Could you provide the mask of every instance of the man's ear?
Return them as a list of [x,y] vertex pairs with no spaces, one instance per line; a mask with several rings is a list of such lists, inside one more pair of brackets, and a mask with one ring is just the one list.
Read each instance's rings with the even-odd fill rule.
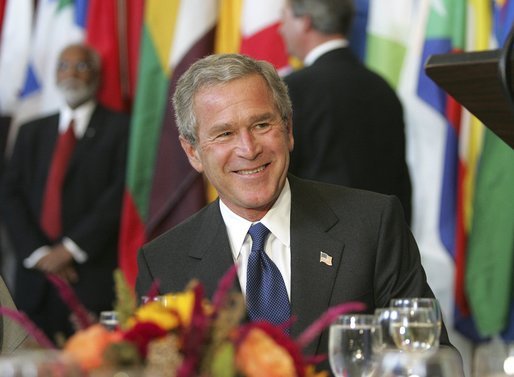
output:
[[179,139],[182,147],[190,163],[194,169],[200,173],[203,173],[203,165],[195,147],[187,140],[183,137],[179,135]]
[[307,15],[302,15],[304,16],[300,16],[302,20],[302,27],[304,33],[313,29],[313,25],[311,16]]

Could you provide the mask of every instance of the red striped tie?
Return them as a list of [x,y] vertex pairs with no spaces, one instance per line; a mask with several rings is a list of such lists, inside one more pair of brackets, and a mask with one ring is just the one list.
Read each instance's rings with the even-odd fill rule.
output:
[[47,179],[41,214],[41,227],[50,239],[57,239],[60,235],[62,231],[61,206],[62,192],[62,186],[69,162],[72,153],[76,143],[76,138],[74,132],[74,122],[72,119],[66,132],[60,135],[58,139],[55,147],[49,172]]

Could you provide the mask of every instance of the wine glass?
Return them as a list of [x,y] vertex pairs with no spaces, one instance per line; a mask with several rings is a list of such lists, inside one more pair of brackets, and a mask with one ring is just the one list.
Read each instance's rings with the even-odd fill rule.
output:
[[390,330],[390,320],[392,313],[395,309],[393,308],[377,308],[374,313],[374,318],[376,326],[381,330],[379,331],[375,331],[375,336],[373,344],[375,348],[374,350],[377,354],[387,349],[396,349],[397,347],[391,335]]
[[411,308],[415,310],[419,308],[426,308],[433,311],[433,315],[435,319],[437,326],[437,331],[434,343],[432,347],[437,348],[439,344],[442,322],[442,316],[440,306],[438,300],[434,298],[395,298],[390,301],[390,306],[394,308]]
[[391,311],[390,324],[389,330],[393,340],[397,347],[401,350],[409,352],[422,352],[437,350],[437,342],[439,331],[439,327],[437,319],[433,310],[429,308],[411,308],[396,308]]
[[356,377],[371,376],[373,372],[375,365],[373,350],[373,340],[375,336],[375,331],[380,331],[376,325],[373,315],[359,314],[342,315],[330,326],[329,333],[329,360],[332,371],[336,377]]

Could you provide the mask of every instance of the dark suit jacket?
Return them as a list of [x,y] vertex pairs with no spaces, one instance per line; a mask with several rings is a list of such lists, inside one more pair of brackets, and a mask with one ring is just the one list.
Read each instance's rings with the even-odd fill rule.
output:
[[[292,328],[292,335],[296,336],[330,307],[349,301],[359,301],[366,304],[368,312],[372,313],[376,307],[387,307],[392,297],[434,297],[428,285],[416,244],[404,220],[400,204],[394,196],[389,196],[332,185],[302,180],[289,175],[291,194],[291,294],[292,314],[298,317]],[[182,290],[191,279],[196,278],[204,283],[208,296],[214,292],[218,281],[233,263],[227,232],[219,208],[219,203],[215,201],[186,221],[143,247],[138,256],[139,272],[135,288],[140,296],[146,294],[154,278],[159,280],[161,293]],[[326,331],[322,338],[312,343],[306,353],[327,352],[328,340]],[[321,250],[333,257],[333,266],[328,266],[320,262]],[[443,343],[448,341],[445,333]]]
[[[88,261],[75,265],[80,279],[73,287],[87,308],[95,312],[112,308],[114,294],[112,273],[117,264],[117,247],[119,223],[124,182],[129,124],[129,119],[126,115],[111,111],[97,104],[84,136],[77,143],[70,161],[64,184],[62,209],[63,229],[62,236],[70,237],[88,256]],[[29,123],[20,128],[13,153],[4,175],[1,200],[3,212],[3,220],[11,238],[17,259],[17,267],[15,291],[15,301],[19,309],[29,313],[33,312],[45,297],[49,284],[43,274],[38,271],[24,268],[21,262],[42,245],[50,245],[60,240],[49,240],[41,229],[39,223],[43,194],[57,136],[59,115],[55,114]]]
[[395,93],[383,79],[366,68],[352,53],[349,48],[340,48],[326,53],[318,58],[312,65],[292,73],[285,78],[293,106],[293,132],[295,140],[295,146],[291,156],[290,172],[300,177],[396,195],[404,207],[407,220],[410,221],[411,203],[411,185],[405,158],[405,143],[403,113],[401,105]]

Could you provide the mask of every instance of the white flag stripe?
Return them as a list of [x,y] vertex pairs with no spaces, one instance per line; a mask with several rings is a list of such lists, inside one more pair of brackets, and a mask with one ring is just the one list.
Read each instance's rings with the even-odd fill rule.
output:
[[202,38],[205,34],[215,26],[217,19],[217,0],[181,0],[176,29],[170,52],[170,66],[174,67],[182,60],[184,56],[196,42]]
[[284,0],[244,0],[243,7],[241,29],[243,37],[248,37],[276,23],[280,22],[281,12],[285,2]]
[[5,115],[11,115],[15,110],[20,92],[24,82],[29,56],[30,46],[30,42],[34,9],[32,0],[8,0],[5,6],[4,20],[0,44],[1,48],[0,53],[0,91],[0,114]]
[[396,0],[394,1],[370,1],[368,23],[368,33],[374,34],[402,44],[406,44],[416,15],[418,12],[419,3],[411,0]]

